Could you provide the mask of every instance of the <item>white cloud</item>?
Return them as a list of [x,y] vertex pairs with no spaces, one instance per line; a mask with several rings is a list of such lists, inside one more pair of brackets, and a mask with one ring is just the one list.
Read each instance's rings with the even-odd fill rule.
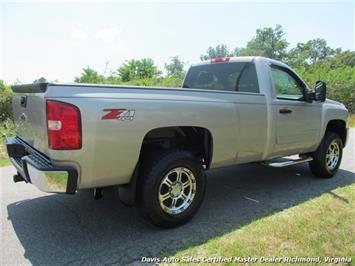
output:
[[113,44],[119,40],[119,36],[121,35],[122,31],[121,29],[115,27],[113,28],[103,29],[99,30],[96,34],[96,36],[98,39],[103,41],[108,44]]
[[86,32],[80,29],[76,29],[72,31],[71,36],[73,39],[83,41],[88,39],[88,36]]

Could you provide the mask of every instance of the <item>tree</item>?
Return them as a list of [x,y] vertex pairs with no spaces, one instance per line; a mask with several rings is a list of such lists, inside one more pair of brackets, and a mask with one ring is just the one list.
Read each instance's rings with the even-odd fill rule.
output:
[[248,53],[245,47],[236,47],[234,50],[234,56],[246,56],[251,55],[253,54],[248,54]]
[[308,58],[305,60],[309,60],[312,64],[318,61],[323,61],[330,57],[330,56],[334,55],[334,50],[327,46],[327,42],[323,39],[314,39],[307,42],[305,46],[308,50]]
[[165,68],[167,71],[168,78],[169,77],[181,77],[181,78],[185,75],[184,66],[186,63],[180,60],[178,56],[175,56],[171,58],[170,63],[165,63]]
[[12,93],[12,90],[10,86],[6,85],[6,83],[2,80],[0,78],[0,94],[2,95],[4,93]]
[[33,83],[44,83],[48,82],[46,78],[42,77],[41,78],[34,80]]
[[294,67],[299,66],[307,67],[305,66],[315,63],[319,61],[324,61],[328,59],[335,54],[336,51],[327,46],[327,42],[323,39],[316,39],[310,40],[305,43],[298,43],[297,46],[289,51],[287,58],[288,63]]
[[232,56],[233,56],[233,52],[229,51],[226,45],[224,44],[220,44],[215,47],[209,47],[206,52],[206,54],[200,56],[201,61],[217,58]]
[[331,62],[331,67],[333,68],[337,67],[346,66],[354,67],[355,65],[355,51],[348,51],[350,50],[345,51],[341,51],[339,48],[335,50],[335,56],[330,60]]
[[133,59],[129,61],[127,61],[117,70],[118,74],[122,81],[127,82],[125,81],[130,81],[134,79],[143,79],[156,77],[160,75],[161,73],[155,65],[153,60],[149,58],[145,58],[140,60],[135,60]]
[[256,29],[256,36],[251,40],[247,44],[246,48],[236,48],[236,52],[240,55],[263,56],[274,59],[278,60],[282,60],[285,58],[287,51],[288,43],[284,37],[285,34],[283,30],[281,25],[277,25],[274,29],[270,27],[266,27],[261,29]]
[[125,63],[119,68],[118,68],[117,72],[122,81],[129,81],[133,79],[136,76],[137,66],[136,60],[132,59],[133,60],[127,61]]
[[151,78],[159,76],[161,73],[162,72],[158,70],[157,66],[154,65],[154,61],[152,59],[148,58],[143,58],[145,59],[138,60],[137,63],[137,77],[142,79],[147,78]]
[[106,78],[102,75],[99,75],[98,72],[88,66],[87,67],[83,69],[83,71],[79,77],[75,77],[75,82],[82,83],[96,83],[94,84],[100,83],[104,83],[105,79]]
[[0,121],[5,121],[10,118],[11,120],[12,116],[12,90],[10,86],[6,85],[4,81],[2,80],[0,80]]

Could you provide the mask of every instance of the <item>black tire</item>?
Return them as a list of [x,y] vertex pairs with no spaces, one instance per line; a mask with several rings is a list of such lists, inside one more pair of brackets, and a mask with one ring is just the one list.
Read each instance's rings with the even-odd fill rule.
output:
[[[343,144],[341,138],[336,133],[332,132],[326,132],[324,137],[321,143],[317,149],[314,153],[312,153],[313,160],[309,162],[309,166],[311,171],[315,176],[323,178],[328,178],[333,177],[336,173],[340,165],[342,157],[343,151]],[[335,167],[331,168],[328,167],[326,158],[327,152],[330,146],[333,141],[338,145],[339,149],[339,157]]]
[[[201,163],[188,152],[179,150],[177,151],[163,152],[145,161],[140,169],[138,178],[137,189],[137,206],[139,211],[142,215],[156,226],[164,228],[173,228],[184,224],[190,220],[197,211],[201,204],[204,197],[206,182],[205,172],[204,171]],[[191,171],[195,179],[195,193],[193,198],[186,209],[177,214],[168,213],[161,207],[161,203],[159,201],[159,195],[161,188],[161,184],[168,173],[173,169],[177,169],[178,167],[182,167]]]

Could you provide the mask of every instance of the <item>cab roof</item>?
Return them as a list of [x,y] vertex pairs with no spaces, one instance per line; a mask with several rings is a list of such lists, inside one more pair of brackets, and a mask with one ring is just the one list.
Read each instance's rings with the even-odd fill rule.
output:
[[212,59],[193,64],[190,66],[193,67],[202,65],[206,65],[215,63],[219,63],[238,62],[250,62],[258,60],[259,61],[263,61],[264,63],[280,65],[281,66],[289,68],[287,65],[279,61],[272,59],[260,56],[239,56],[237,57],[225,57]]

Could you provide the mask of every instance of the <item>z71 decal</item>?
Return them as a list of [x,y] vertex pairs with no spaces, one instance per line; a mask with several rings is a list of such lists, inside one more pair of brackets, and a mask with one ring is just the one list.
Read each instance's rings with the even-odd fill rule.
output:
[[103,120],[107,120],[112,119],[124,121],[128,120],[131,121],[134,119],[135,111],[136,110],[130,109],[105,109],[102,111],[107,112],[101,119]]

